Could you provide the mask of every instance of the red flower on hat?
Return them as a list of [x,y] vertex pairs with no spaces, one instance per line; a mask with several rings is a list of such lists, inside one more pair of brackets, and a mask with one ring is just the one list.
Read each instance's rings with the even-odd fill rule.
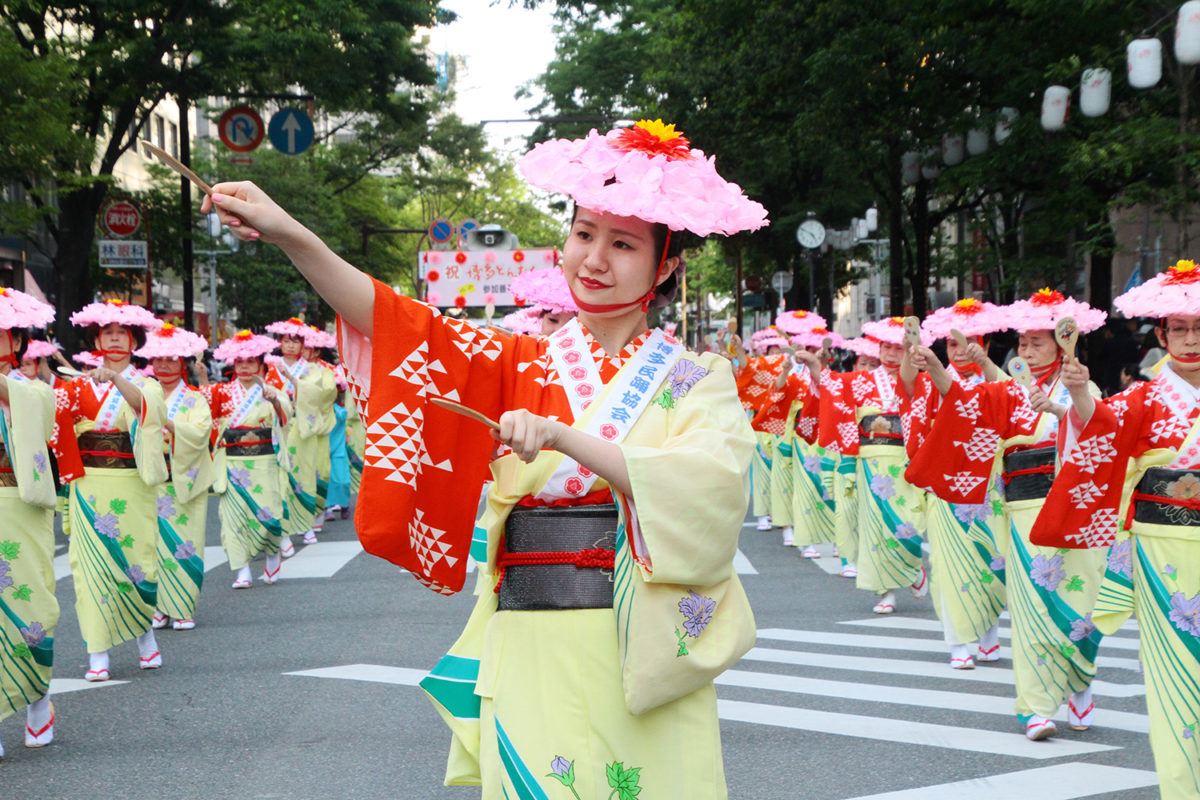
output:
[[692,158],[689,141],[682,133],[675,130],[674,124],[665,125],[660,118],[653,121],[641,120],[631,128],[621,130],[615,138],[614,144],[617,149],[624,151],[638,151],[651,156],[662,155],[669,160],[688,160]]
[[826,335],[829,333],[828,329],[822,326],[817,326],[812,329],[811,333],[817,335],[821,336]]
[[1181,260],[1167,270],[1166,276],[1163,280],[1163,284],[1188,284],[1200,281],[1200,267],[1199,269],[1193,260]]
[[234,339],[241,341],[247,341],[253,338],[253,334],[249,329],[245,329],[240,331],[235,335]]
[[1031,303],[1038,306],[1044,306],[1055,305],[1061,303],[1065,300],[1064,296],[1059,292],[1046,287],[1033,294],[1030,299]]
[[798,310],[793,312],[793,316],[802,319],[808,316],[808,312],[804,310]]
[[955,304],[955,313],[970,316],[978,313],[983,310],[983,306],[982,302],[975,298],[966,298],[959,301]]
[[304,325],[303,321],[297,317],[291,317],[287,322],[297,325]]

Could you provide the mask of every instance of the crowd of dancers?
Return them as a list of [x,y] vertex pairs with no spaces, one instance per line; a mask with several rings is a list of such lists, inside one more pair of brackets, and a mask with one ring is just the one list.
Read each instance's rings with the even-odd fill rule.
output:
[[[1200,705],[1200,575],[1195,570],[1200,493],[1200,269],[1184,260],[1114,303],[1127,318],[1150,317],[1166,356],[1152,368],[1153,378],[1104,399],[1075,352],[1077,336],[1100,329],[1108,314],[1047,288],[1002,308],[970,297],[918,320],[895,317],[865,324],[858,339],[842,340],[813,311],[784,312],[771,327],[751,335],[748,353],[737,336],[722,336],[719,347],[734,363],[741,399],[759,439],[752,470],[752,499],[759,530],[782,529],[782,544],[799,548],[804,558],[819,558],[818,544],[831,543],[842,574],[871,595],[875,614],[897,613],[897,591],[930,598],[943,627],[950,669],[968,670],[999,659],[999,616],[1007,608],[1011,620],[1015,713],[1028,739],[1042,740],[1060,733],[1054,720],[1065,704],[1068,727],[1084,732],[1097,721],[1092,685],[1103,637],[1137,613],[1154,753],[1164,798],[1200,795],[1200,752],[1195,734]],[[1002,368],[988,357],[989,337],[1007,330],[1020,336],[1015,356]],[[856,356],[852,368],[840,372],[834,358],[838,349]],[[930,347],[943,341],[946,366]]]
[[53,741],[55,714],[49,691],[59,606],[55,596],[54,519],[60,513],[76,595],[76,612],[88,656],[87,681],[109,681],[111,652],[134,639],[141,670],[164,665],[155,629],[193,630],[204,574],[205,535],[210,493],[219,494],[220,542],[234,574],[232,589],[252,588],[251,561],[263,558],[262,584],[274,584],[281,576],[281,560],[296,553],[293,536],[313,546],[327,518],[348,514],[362,476],[364,440],[361,419],[345,398],[348,385],[339,367],[318,358],[321,351],[336,350],[336,338],[295,318],[266,326],[279,338],[242,331],[220,344],[211,355],[233,372],[226,382],[210,382],[198,359],[208,346],[201,336],[156,318],[148,309],[114,300],[92,303],[71,315],[70,323],[83,329],[81,341],[94,348],[74,356],[85,370],[74,369],[55,345],[32,336],[55,321],[54,308],[22,292],[0,289],[0,515],[5,521],[0,542],[0,718],[26,709],[25,746],[38,748]]

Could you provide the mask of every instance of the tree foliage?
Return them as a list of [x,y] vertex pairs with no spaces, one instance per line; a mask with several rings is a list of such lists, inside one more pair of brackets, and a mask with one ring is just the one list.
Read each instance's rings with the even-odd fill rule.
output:
[[[1106,305],[1115,240],[1111,222],[1114,209],[1140,202],[1180,215],[1196,201],[1196,135],[1187,109],[1199,100],[1193,68],[1167,64],[1164,83],[1150,91],[1133,90],[1124,80],[1124,45],[1136,35],[1160,35],[1168,45],[1176,3],[1120,0],[1065,3],[1040,0],[882,0],[867,4],[842,0],[560,0],[555,4],[561,33],[556,59],[537,83],[546,98],[535,110],[546,115],[592,113],[618,118],[662,117],[679,125],[704,152],[717,154],[720,171],[769,208],[772,228],[724,241],[725,249],[742,252],[749,275],[791,268],[796,277],[790,303],[830,308],[829,289],[851,278],[843,257],[807,260],[794,241],[795,227],[811,210],[830,227],[841,228],[873,202],[880,208],[881,236],[889,239],[893,309],[910,300],[920,312],[933,279],[983,273],[1000,300],[1046,282],[1079,293],[1086,265],[1091,267],[1091,296]],[[1072,118],[1066,130],[1050,135],[1037,124],[1042,93],[1051,82],[1077,87],[1083,67],[1104,66],[1114,73],[1113,108],[1100,119]],[[1020,111],[1007,140],[951,169],[940,165],[943,136],[995,128],[1005,107]],[[902,159],[910,152],[924,155],[930,176],[911,186],[902,179]],[[549,123],[536,136],[579,134],[579,125]],[[965,236],[956,247],[944,246],[944,225],[960,225]],[[806,270],[816,268],[816,297],[808,296]],[[621,63],[597,66],[606,51]]]
[[[433,83],[433,72],[412,40],[416,27],[433,23],[441,13],[435,0],[174,0],[165,3],[146,0],[93,0],[69,2],[21,0],[3,5],[0,29],[21,48],[28,73],[66,73],[55,93],[67,106],[60,128],[86,143],[82,148],[68,142],[46,148],[44,161],[13,162],[5,151],[0,171],[16,169],[35,207],[48,210],[44,223],[56,271],[57,302],[60,318],[92,298],[88,267],[93,248],[96,214],[106,195],[117,160],[134,146],[155,106],[171,97],[194,102],[210,97],[258,97],[293,92],[296,86],[310,93],[319,112],[346,113],[364,136],[361,166],[375,165],[416,148],[430,110],[423,88]],[[0,106],[8,106],[11,84],[8,75],[0,89]]]

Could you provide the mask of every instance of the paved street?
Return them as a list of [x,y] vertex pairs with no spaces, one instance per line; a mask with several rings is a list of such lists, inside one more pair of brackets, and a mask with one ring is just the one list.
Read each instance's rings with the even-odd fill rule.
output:
[[[448,599],[437,596],[384,562],[361,553],[350,521],[331,521],[321,542],[284,563],[282,582],[235,592],[218,543],[215,502],[210,513],[206,584],[195,632],[159,631],[164,669],[140,673],[133,642],[114,650],[112,682],[85,684],[86,659],[73,609],[73,587],[60,546],[58,590],[63,612],[55,650],[56,742],[41,751],[22,747],[23,713],[0,722],[0,739],[7,751],[0,768],[3,798],[472,798],[479,790],[440,785],[449,735],[416,683],[452,643],[471,606],[470,592]],[[980,800],[1106,798],[1141,800],[1156,797],[1133,624],[1103,644],[1097,685],[1098,727],[1039,743],[1026,742],[1011,711],[1011,664],[1006,650],[1000,663],[965,672],[951,671],[930,602],[900,595],[896,616],[874,617],[871,598],[834,574],[834,559],[807,562],[778,544],[778,531],[766,535],[746,526],[738,564],[760,626],[757,646],[719,681],[726,773],[732,798],[895,800]]]

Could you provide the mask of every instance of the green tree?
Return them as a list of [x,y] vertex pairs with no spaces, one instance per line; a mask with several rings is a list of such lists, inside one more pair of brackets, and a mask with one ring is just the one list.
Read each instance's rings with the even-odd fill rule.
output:
[[189,0],[155,3],[144,0],[94,0],[60,3],[24,0],[2,6],[2,26],[23,50],[30,64],[70,65],[74,78],[63,83],[58,93],[69,105],[68,129],[88,143],[82,152],[70,147],[54,150],[49,174],[29,170],[22,179],[36,207],[55,210],[45,223],[55,249],[57,306],[61,318],[91,299],[92,286],[87,267],[93,250],[96,215],[108,191],[116,161],[134,146],[154,106],[168,98],[251,97],[286,93],[298,85],[313,96],[321,112],[360,112],[371,115],[358,126],[376,131],[380,148],[394,147],[393,154],[412,150],[430,110],[417,91],[433,82],[434,75],[412,38],[417,26],[433,24],[442,14],[434,0],[230,0],[219,4]]

